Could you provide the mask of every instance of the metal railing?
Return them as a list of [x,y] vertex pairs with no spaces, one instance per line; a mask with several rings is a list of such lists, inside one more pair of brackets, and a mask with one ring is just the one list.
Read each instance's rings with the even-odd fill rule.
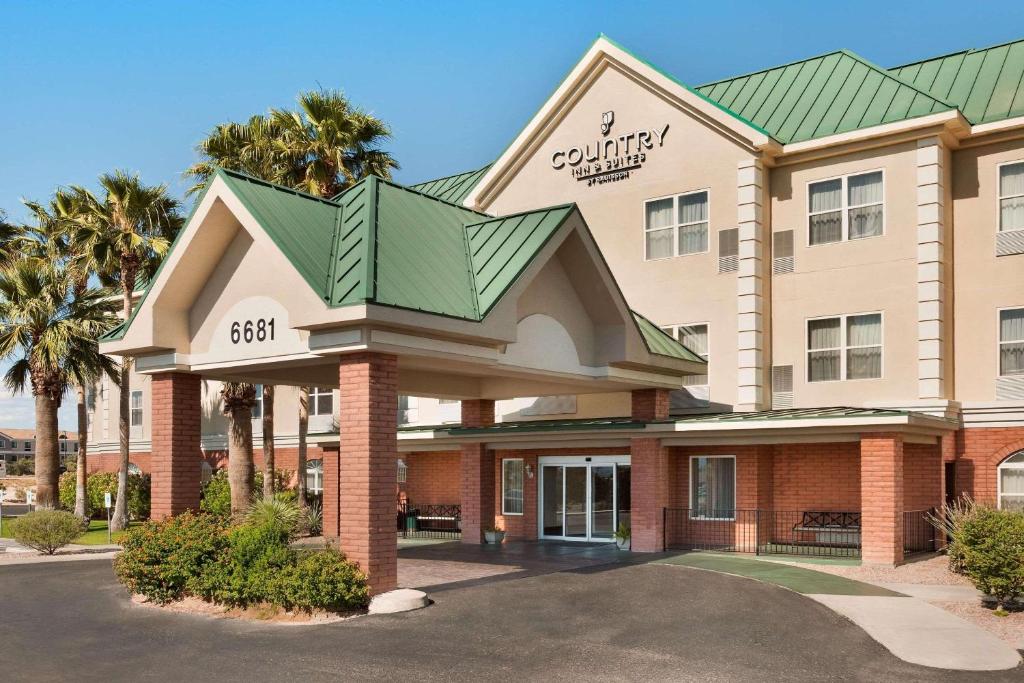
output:
[[918,553],[934,552],[941,547],[939,531],[928,521],[928,515],[935,512],[934,508],[926,510],[905,511],[903,515],[903,547],[905,556]]
[[461,506],[457,504],[428,504],[422,505],[407,501],[398,504],[397,517],[398,533],[403,538],[461,539]]

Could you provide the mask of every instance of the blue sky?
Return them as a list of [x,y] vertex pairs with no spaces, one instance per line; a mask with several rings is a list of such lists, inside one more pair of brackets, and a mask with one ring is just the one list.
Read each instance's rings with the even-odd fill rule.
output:
[[[601,31],[691,86],[845,47],[883,66],[1024,37],[1024,3],[1015,0],[974,4],[946,2],[621,2],[333,2],[61,2],[6,0],[0,9],[0,207],[16,220],[26,217],[19,198],[45,199],[58,184],[91,184],[98,174],[118,167],[139,171],[147,182],[166,182],[177,196],[188,186],[180,172],[195,160],[194,146],[217,123],[292,104],[297,91],[321,87],[342,89],[356,103],[392,124],[395,137],[387,147],[402,165],[397,181],[414,182],[481,166],[497,156]],[[0,426],[32,426],[31,400],[0,392]],[[64,408],[61,427],[73,427],[72,411]]]

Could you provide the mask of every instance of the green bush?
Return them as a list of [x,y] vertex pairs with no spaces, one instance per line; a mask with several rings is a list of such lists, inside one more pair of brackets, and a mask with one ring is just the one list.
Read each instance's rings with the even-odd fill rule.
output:
[[[222,469],[215,472],[203,487],[200,504],[200,509],[205,512],[227,518],[231,516],[231,505],[230,486],[227,471]],[[298,498],[294,490],[287,487],[291,474],[283,470],[275,470],[275,483],[276,497],[285,500],[294,500]],[[255,473],[253,492],[258,495],[262,493],[263,474],[260,470]]]
[[245,520],[247,524],[258,527],[267,526],[278,529],[290,540],[297,536],[302,518],[302,512],[295,502],[286,500],[278,494],[272,499],[256,498],[247,511]]
[[[104,494],[109,491],[112,496],[112,504],[116,503],[117,483],[118,473],[95,473],[87,477],[86,501],[87,507],[87,515],[91,517],[104,516]],[[151,481],[149,475],[128,474],[128,510],[130,518],[134,520],[148,519],[150,512],[150,499]],[[62,508],[74,510],[76,491],[76,473],[66,472],[59,477],[59,500]]]
[[59,549],[71,543],[83,533],[82,522],[73,513],[57,510],[38,510],[17,518],[10,527],[14,538],[18,543],[47,555],[53,555]]
[[323,519],[322,506],[319,501],[312,501],[307,506],[302,524],[305,532],[312,536],[318,536],[322,534],[323,528]]
[[35,466],[34,459],[30,458],[26,458],[6,463],[6,472],[8,476],[26,476],[35,474]]
[[365,575],[352,563],[346,560],[344,555],[334,550],[303,553],[296,563],[277,574],[273,583],[272,602],[288,609],[296,609],[308,612],[313,610],[346,611],[367,607],[369,601],[369,591]]
[[982,593],[995,597],[1000,607],[1010,607],[1017,597],[1024,596],[1024,512],[978,507],[974,515],[963,523],[959,543],[961,547],[963,572]]
[[197,515],[187,512],[163,521],[152,521],[138,527],[131,528],[120,541],[124,550],[114,559],[114,570],[120,581],[133,591],[161,604],[182,598],[189,584],[197,579],[205,566],[219,558],[228,544],[222,520],[212,515]]
[[273,602],[271,593],[274,583],[274,576],[295,563],[295,553],[288,546],[288,533],[275,525],[258,526],[246,524],[231,529],[227,535],[227,548],[216,560],[205,565],[200,573],[188,584],[189,592],[209,601],[232,606],[244,606],[264,602]]

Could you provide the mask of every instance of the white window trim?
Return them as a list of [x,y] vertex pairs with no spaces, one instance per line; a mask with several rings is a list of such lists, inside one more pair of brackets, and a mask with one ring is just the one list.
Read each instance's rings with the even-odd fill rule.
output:
[[1003,311],[1024,310],[1024,306],[1007,306],[998,308],[995,322],[996,326],[996,377],[1024,377],[1024,373],[1011,374],[1007,375],[1002,374],[1001,359],[1002,346],[1005,344],[1017,343],[1024,342],[1024,339],[1019,340],[1007,341],[1002,340],[1001,335],[1001,315]]
[[[262,384],[254,384],[255,390],[254,404],[251,410],[251,420],[262,422],[263,396],[262,390],[263,386]],[[259,406],[259,414],[256,413],[256,406]]]
[[[502,460],[501,476],[502,516],[523,516],[525,513],[525,500],[526,476],[524,458],[506,458]],[[510,463],[519,463],[522,469],[522,476],[523,486],[521,492],[523,510],[520,512],[508,512],[505,508],[506,497],[505,482],[505,466]]]
[[[806,182],[804,207],[805,211],[804,231],[805,235],[805,246],[809,248],[827,246],[859,241],[886,236],[887,229],[886,190],[886,173],[884,168],[877,168],[835,176],[815,179]],[[870,174],[879,172],[882,174],[882,230],[880,234],[853,239],[849,239],[849,210],[874,205],[870,204],[848,205],[848,179],[857,176]],[[834,212],[838,209],[814,212],[810,211],[810,185],[841,179],[841,189],[842,203],[839,209],[841,216],[842,235],[840,241],[812,244],[810,239],[811,233],[810,218],[815,215]]]
[[1001,219],[1002,218],[1001,201],[1009,198],[1024,197],[1024,193],[1004,196],[1001,195],[1001,175],[1003,166],[1024,165],[1024,159],[1004,162],[997,164],[996,168],[995,191],[996,196],[995,203],[996,219],[995,221],[997,234],[1004,232],[1017,232],[1023,228],[1018,228],[1014,230],[1003,230]]
[[[738,495],[737,482],[738,476],[736,459],[736,455],[724,455],[699,454],[695,455],[690,455],[688,461],[688,488],[689,516],[691,520],[710,521],[736,521],[736,506],[738,502],[737,495]],[[733,460],[733,490],[734,508],[732,517],[709,517],[695,514],[694,499],[693,460],[697,458],[714,459],[728,458]]]
[[[335,401],[332,389],[322,389],[314,386],[309,388],[309,398],[308,415],[311,417],[317,417],[326,415],[330,416],[334,416]],[[323,413],[317,412],[319,402],[316,398],[323,395],[331,395],[331,410],[327,413]]]
[[[877,310],[844,314],[817,316],[805,319],[804,332],[805,351],[803,356],[805,366],[804,381],[809,384],[826,384],[838,382],[854,382],[877,381],[885,378],[885,317],[883,311]],[[810,363],[809,354],[813,351],[809,347],[809,322],[817,320],[824,320],[838,318],[841,322],[840,334],[841,346],[825,348],[814,349],[815,352],[840,350],[840,378],[835,380],[810,380]],[[850,349],[872,348],[878,345],[881,349],[881,372],[879,377],[847,379],[847,368],[846,351]],[[881,344],[846,346],[847,333],[847,318],[863,315],[879,315],[881,327]]]
[[[710,188],[703,188],[683,192],[644,199],[642,206],[641,223],[643,227],[642,252],[643,261],[660,261],[678,257],[693,256],[711,253],[711,235],[712,231],[711,210],[711,193]],[[674,222],[668,226],[648,230],[646,207],[648,203],[669,199],[673,199],[673,219],[679,219],[679,198],[699,193],[707,193],[707,249],[700,252],[690,252],[683,254],[679,254],[679,229],[685,226],[698,224],[700,222],[682,223]],[[670,256],[650,258],[647,254],[647,232],[669,229],[673,230],[673,252]]]
[[997,467],[997,508],[1002,509],[1002,503],[1004,495],[1009,497],[1024,498],[1024,494],[1004,494],[1002,490],[1002,471],[1005,469],[1019,469],[1024,470],[1024,462],[1018,463],[1012,463],[1006,462],[1011,458],[1021,453],[1021,451],[1017,451],[1012,453],[1001,463]]
[[[138,430],[143,427],[145,418],[144,403],[144,399],[142,390],[132,390],[130,394],[129,421],[130,428]],[[139,424],[134,424],[133,418],[136,411],[139,413]],[[136,395],[139,397],[139,408],[134,408],[134,399]]]
[[699,325],[703,325],[707,327],[707,352],[703,354],[699,354],[707,363],[706,370],[707,383],[699,385],[689,385],[692,386],[710,386],[710,371],[711,367],[710,360],[711,336],[711,330],[712,324],[708,321],[696,321],[692,322],[674,324],[661,327],[662,331],[666,331],[671,330],[670,335],[677,341],[682,342],[679,338],[679,328]]

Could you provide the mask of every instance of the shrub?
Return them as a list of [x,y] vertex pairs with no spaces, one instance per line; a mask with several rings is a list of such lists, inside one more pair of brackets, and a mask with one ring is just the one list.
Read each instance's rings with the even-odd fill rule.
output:
[[[203,487],[200,505],[200,509],[205,512],[227,518],[231,516],[230,497],[230,485],[228,480],[227,471],[222,469],[215,472]],[[290,473],[283,470],[275,470],[275,487],[278,493],[276,497],[286,500],[295,500],[297,496],[293,489],[288,488]],[[253,491],[258,495],[262,492],[263,473],[258,470],[255,474]]]
[[227,535],[227,549],[214,561],[204,566],[201,572],[188,583],[189,592],[210,601],[233,606],[243,606],[263,602],[271,602],[275,575],[295,563],[295,553],[288,546],[288,533],[275,524],[256,525],[246,524],[231,529]]
[[30,458],[23,458],[6,464],[6,471],[8,476],[20,476],[35,475],[35,466],[34,459]]
[[979,507],[974,515],[964,522],[961,530],[962,560],[964,572],[976,587],[984,593],[995,597],[1000,608],[1010,607],[1017,597],[1024,596],[1024,513],[1013,511]]
[[322,507],[319,501],[314,501],[309,503],[305,511],[303,523],[304,531],[311,536],[318,536],[322,534],[323,528],[323,520]]
[[966,522],[976,516],[983,506],[978,505],[970,496],[966,494],[951,504],[945,502],[934,514],[930,513],[926,514],[926,518],[940,533],[944,537],[950,539],[946,549],[949,562],[949,568],[953,573],[964,574],[963,559],[963,527]]
[[196,580],[205,566],[220,557],[227,544],[222,521],[211,515],[195,515],[189,512],[161,521],[152,521],[129,530],[120,542],[124,550],[114,559],[114,570],[120,581],[133,591],[161,604],[183,597],[189,583]]
[[[117,484],[118,473],[95,473],[87,477],[86,500],[86,514],[90,517],[103,514],[104,507],[104,495],[108,490],[116,503]],[[128,510],[130,518],[134,520],[148,519],[150,512],[150,493],[151,481],[149,475],[128,474]],[[59,478],[59,500],[62,508],[74,510],[76,490],[76,476],[74,472],[65,472]]]
[[246,513],[246,523],[253,526],[270,526],[279,530],[290,540],[296,536],[300,525],[302,513],[298,506],[293,502],[277,496],[268,500],[260,498],[255,499]]
[[27,514],[15,520],[11,526],[13,536],[18,543],[48,555],[53,555],[56,551],[72,542],[83,533],[81,521],[71,513],[58,510],[39,510]]
[[363,608],[369,604],[369,592],[366,577],[355,564],[346,560],[344,555],[334,549],[300,554],[297,562],[275,576],[272,602],[288,609],[296,609],[308,612],[314,610],[345,611]]

